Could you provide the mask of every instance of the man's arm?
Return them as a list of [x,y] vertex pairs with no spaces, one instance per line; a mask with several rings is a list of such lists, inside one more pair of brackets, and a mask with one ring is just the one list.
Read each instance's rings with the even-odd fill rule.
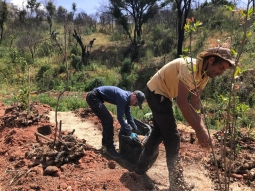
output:
[[124,118],[125,112],[125,106],[126,104],[123,100],[122,102],[118,102],[117,105],[117,118],[121,126],[121,133],[124,135],[129,136],[131,134],[131,130],[129,126],[125,121],[125,116]]
[[131,125],[132,128],[136,130],[137,130],[137,126],[134,121],[134,118],[133,118],[131,113],[130,106],[129,106],[125,108],[125,114],[128,124]]
[[202,93],[202,90],[200,89],[198,89],[198,94],[199,94],[198,96],[196,91],[194,92],[193,93],[191,97],[189,102],[196,112],[199,111],[200,111],[201,107],[200,101],[200,97]]
[[[190,92],[188,88],[186,86],[182,81],[179,81],[178,88],[177,104],[181,111],[185,119],[191,126],[195,131],[200,144],[203,146],[207,146],[208,145],[204,145],[209,143],[209,138],[207,134],[207,132],[202,119],[198,113],[195,111],[200,109],[199,96],[193,94],[191,98],[191,102],[188,101],[188,97]],[[198,92],[201,93],[201,92],[202,91]]]

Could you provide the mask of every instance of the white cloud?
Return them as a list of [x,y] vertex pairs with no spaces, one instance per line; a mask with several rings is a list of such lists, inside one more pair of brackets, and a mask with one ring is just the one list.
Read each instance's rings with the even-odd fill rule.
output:
[[[22,9],[24,9],[22,8],[26,9],[27,1],[28,0],[10,0],[9,2],[16,6],[18,7],[16,8]],[[42,3],[40,3],[40,5],[39,9],[44,9],[44,7]],[[38,0],[37,2],[39,2]]]
[[11,3],[21,9],[24,8],[26,8],[27,2],[27,0],[10,0],[10,4]]

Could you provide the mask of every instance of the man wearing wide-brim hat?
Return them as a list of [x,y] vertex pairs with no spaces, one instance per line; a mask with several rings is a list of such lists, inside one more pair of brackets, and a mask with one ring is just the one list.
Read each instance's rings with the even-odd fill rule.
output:
[[188,186],[185,184],[179,164],[179,158],[178,154],[180,145],[180,138],[177,127],[172,108],[172,101],[175,97],[177,104],[186,120],[196,132],[196,136],[201,146],[205,147],[209,147],[210,141],[205,125],[201,117],[197,111],[200,111],[200,96],[209,79],[221,75],[228,69],[233,69],[235,66],[235,58],[232,54],[230,49],[219,47],[213,47],[197,55],[197,59],[185,58],[179,58],[172,61],[163,66],[149,81],[147,84],[147,89],[145,93],[146,99],[153,115],[153,126],[151,134],[146,142],[135,171],[138,174],[144,174],[152,165],[155,161],[158,155],[158,146],[163,140],[166,152],[167,164],[169,173],[170,189],[176,191],[188,190]]

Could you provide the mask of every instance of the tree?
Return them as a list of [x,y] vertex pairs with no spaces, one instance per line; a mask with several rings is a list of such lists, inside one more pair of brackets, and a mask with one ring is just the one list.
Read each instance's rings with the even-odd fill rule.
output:
[[[110,0],[112,13],[116,20],[117,24],[120,24],[125,30],[129,36],[130,40],[135,40],[135,42],[138,38],[140,40],[142,36],[142,25],[145,23],[157,13],[158,9],[158,7],[156,3],[158,0]],[[130,32],[129,27],[128,14],[132,17],[134,24],[133,39],[132,38]]]
[[1,44],[3,36],[4,26],[4,24],[7,20],[8,12],[7,5],[5,1],[3,3],[1,0],[0,4],[1,2],[0,7],[0,30],[1,28],[0,35],[0,44]]
[[32,29],[28,27],[27,30],[27,35],[23,35],[19,40],[17,43],[17,46],[20,51],[21,49],[24,54],[28,49],[31,55],[32,61],[34,61],[37,48],[39,44],[43,41],[44,41],[43,37],[39,32],[35,30],[30,30]]
[[[127,50],[124,55],[125,57],[130,54],[132,58],[131,59],[131,63],[136,59],[138,55],[138,51],[139,47],[143,45],[142,36],[142,27],[149,19],[154,17],[154,16],[158,11],[157,0],[110,0],[111,6],[110,4],[110,9],[115,19],[117,24],[121,25],[128,35],[131,42]],[[132,21],[134,26],[133,33],[133,37],[131,34],[129,15],[132,19]]]
[[57,20],[60,22],[64,22],[66,19],[67,15],[67,11],[64,7],[60,6],[59,6],[57,10],[56,16],[57,14]]
[[181,56],[179,55],[182,55],[182,46],[184,39],[184,34],[185,32],[184,27],[186,23],[186,19],[188,18],[188,14],[189,14],[191,8],[191,4],[192,0],[166,0],[166,1],[162,3],[162,7],[166,6],[168,4],[173,3],[173,9],[176,8],[177,10],[177,34],[178,38],[177,47],[177,54],[176,56],[177,58]]
[[26,18],[27,12],[24,8],[23,10],[20,10],[19,13],[19,17],[20,23],[24,23]]
[[74,17],[75,13],[77,10],[77,8],[76,3],[72,3],[72,11],[68,13],[67,18],[68,21],[73,22]]
[[89,28],[93,28],[94,31],[96,26],[97,25],[93,24],[97,22],[94,20],[84,12],[79,12],[81,13],[78,13],[74,20],[75,28],[77,28],[77,32],[80,33],[82,33],[82,29],[86,29],[87,27]]
[[74,14],[75,16],[75,12],[77,11],[77,8],[76,3],[72,3],[73,16]]
[[56,6],[52,3],[54,2],[49,1],[46,6],[46,10],[48,11],[47,14],[47,20],[49,24],[50,28],[50,35],[52,31],[52,19],[54,14],[55,16],[56,10]]
[[178,36],[177,49],[177,59],[181,54],[182,56],[182,46],[184,39],[184,34],[185,32],[184,27],[186,23],[186,20],[188,16],[191,6],[191,1],[193,0],[175,0],[177,11],[177,16],[178,20],[177,25]]
[[80,46],[82,50],[82,53],[81,58],[82,62],[84,65],[88,65],[89,61],[89,57],[90,55],[89,51],[82,41],[82,40],[81,36],[78,35],[76,31],[77,30],[74,30],[73,37],[76,39]]
[[39,8],[40,4],[39,2],[36,2],[36,0],[27,0],[27,7],[26,5],[27,9],[30,9],[30,15],[32,18],[33,13]]
[[220,6],[229,5],[233,4],[233,3],[227,0],[211,0],[211,2],[213,5]]

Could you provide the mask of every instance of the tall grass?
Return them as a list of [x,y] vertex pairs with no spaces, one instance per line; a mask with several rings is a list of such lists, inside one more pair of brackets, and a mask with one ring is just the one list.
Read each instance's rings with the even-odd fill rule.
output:
[[[60,100],[58,108],[59,111],[73,111],[80,108],[87,108],[88,106],[85,100],[85,99],[78,95],[71,95],[67,97],[61,97]],[[49,95],[45,94],[40,94],[40,95],[32,97],[32,100],[40,101],[41,104],[47,104],[51,106],[51,107],[55,109],[57,104],[57,97],[50,97]]]

